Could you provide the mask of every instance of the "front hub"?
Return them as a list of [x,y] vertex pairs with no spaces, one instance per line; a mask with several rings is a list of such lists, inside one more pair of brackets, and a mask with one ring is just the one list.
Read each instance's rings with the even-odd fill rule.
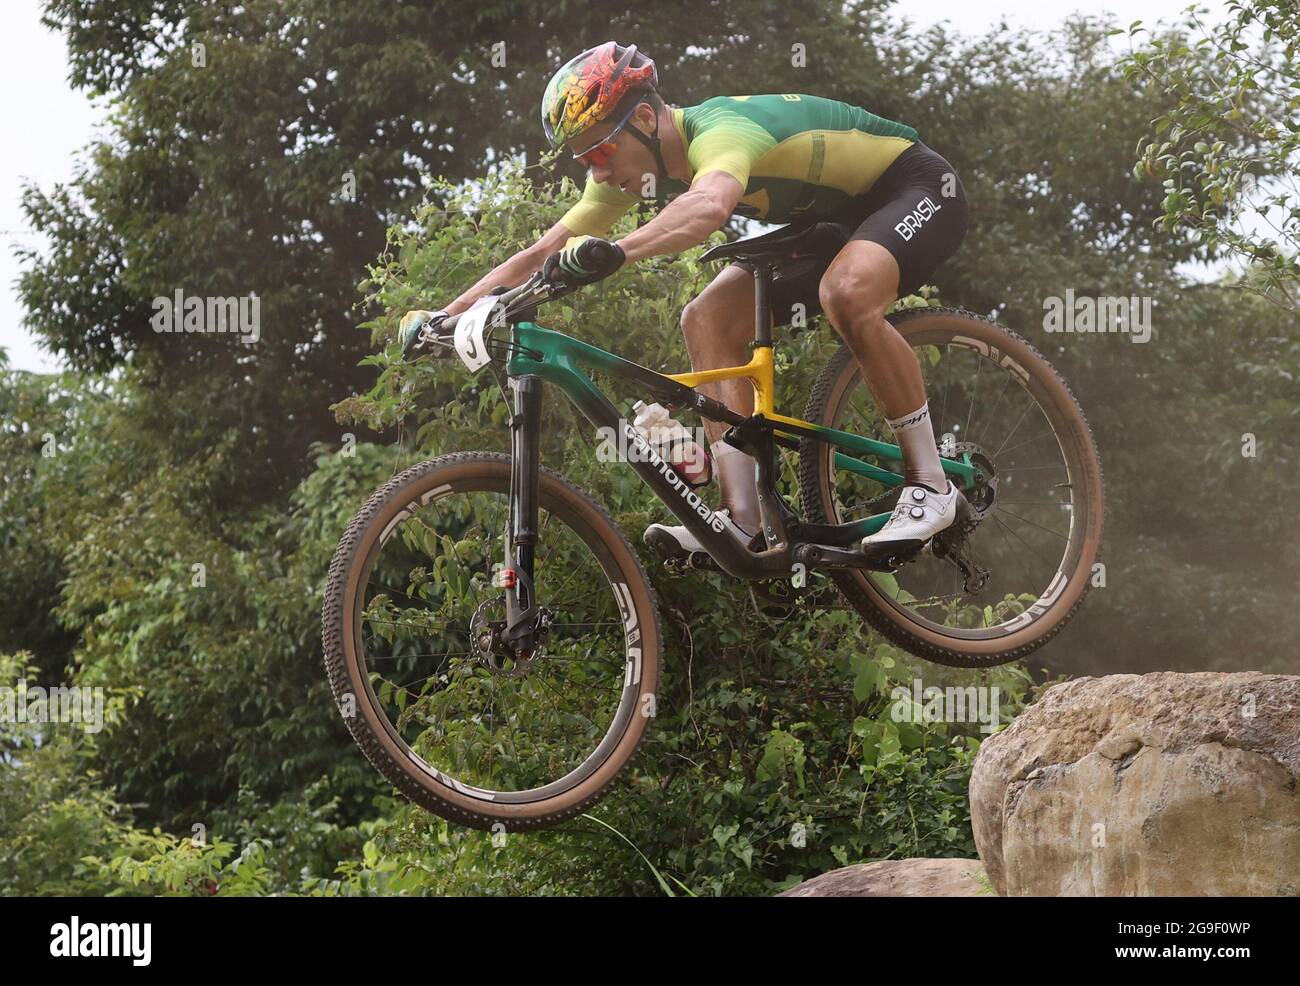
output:
[[504,635],[507,626],[505,602],[503,598],[487,599],[478,607],[471,622],[470,631],[471,646],[478,657],[479,663],[494,675],[505,677],[520,677],[526,674],[543,654],[552,616],[545,608],[539,608],[536,627],[530,637],[532,646],[525,648],[514,648],[506,641]]

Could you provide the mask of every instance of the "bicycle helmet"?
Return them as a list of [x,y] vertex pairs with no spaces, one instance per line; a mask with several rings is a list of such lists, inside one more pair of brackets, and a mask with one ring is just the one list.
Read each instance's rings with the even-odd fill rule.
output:
[[597,123],[612,116],[634,95],[641,96],[655,89],[658,82],[655,64],[634,45],[625,47],[611,41],[586,50],[568,62],[552,77],[545,90],[541,109],[544,132],[551,145],[557,146],[575,138]]

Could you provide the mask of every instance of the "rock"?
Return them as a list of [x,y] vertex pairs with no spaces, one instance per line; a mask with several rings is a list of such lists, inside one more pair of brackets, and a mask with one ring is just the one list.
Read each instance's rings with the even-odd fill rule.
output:
[[914,858],[860,864],[827,872],[800,884],[778,895],[782,897],[966,897],[990,894],[979,860]]
[[1006,729],[983,742],[970,782],[971,816],[976,843],[990,881],[999,894],[1014,896],[1300,896],[1300,676],[1251,673],[1160,673],[1076,679],[1051,688]]

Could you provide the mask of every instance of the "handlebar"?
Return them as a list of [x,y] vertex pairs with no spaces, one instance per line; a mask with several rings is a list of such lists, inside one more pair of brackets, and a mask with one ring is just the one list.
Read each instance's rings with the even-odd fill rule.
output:
[[[546,301],[550,301],[572,292],[574,288],[543,282],[540,270],[523,283],[498,295],[496,303],[505,307],[505,318],[509,318],[520,311]],[[459,320],[466,312],[461,312],[442,321],[438,327],[437,341],[450,345]]]
[[[496,288],[490,293],[497,296],[494,306],[502,306],[504,310],[500,317],[507,321],[543,302],[553,300],[573,292],[577,287],[546,281],[542,270],[538,270],[522,284],[507,290]],[[455,344],[455,333],[460,320],[472,308],[453,316],[448,316],[435,326],[425,326],[413,348],[417,350],[428,344],[453,349]],[[602,263],[622,254],[618,247],[601,240],[588,240],[582,245],[595,251],[597,263]]]

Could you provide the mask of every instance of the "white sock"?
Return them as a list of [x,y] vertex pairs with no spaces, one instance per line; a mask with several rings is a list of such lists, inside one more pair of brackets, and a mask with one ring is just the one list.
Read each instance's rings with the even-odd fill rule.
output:
[[935,440],[927,402],[919,408],[896,419],[886,419],[895,436],[902,452],[905,471],[905,482],[909,485],[922,485],[937,493],[947,493],[948,481],[942,467]]
[[[727,475],[732,495],[735,496],[737,487],[741,491],[735,502],[727,505],[728,514],[736,525],[751,535],[761,527],[757,499],[756,476],[757,462],[742,450],[720,439],[710,443],[721,487],[724,471]],[[733,465],[732,456],[742,456],[741,464],[743,468]],[[736,516],[737,508],[746,515],[739,522]]]

